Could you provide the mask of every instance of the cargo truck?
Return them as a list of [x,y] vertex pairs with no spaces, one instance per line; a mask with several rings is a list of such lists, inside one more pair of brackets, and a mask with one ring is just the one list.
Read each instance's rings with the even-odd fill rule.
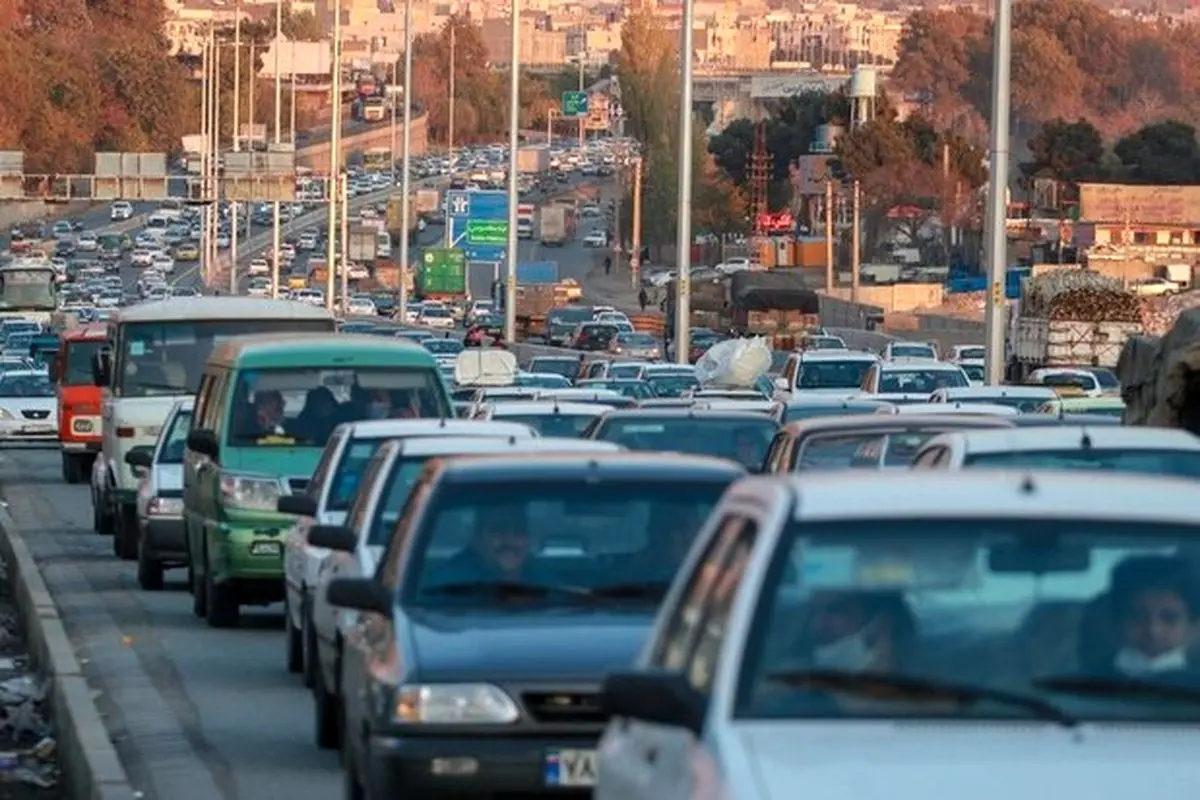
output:
[[417,189],[414,198],[414,203],[417,215],[429,215],[439,211],[441,205],[441,201],[438,189],[429,188]]
[[379,230],[374,226],[361,224],[349,226],[347,242],[349,260],[366,264],[372,262],[377,256],[377,245]]
[[540,173],[550,170],[550,153],[548,147],[520,147],[517,153],[517,165],[519,173],[524,174]]
[[1023,284],[1017,312],[1011,324],[1010,340],[1011,350],[1008,380],[1022,381],[1034,370],[1045,367],[1090,366],[1115,368],[1126,341],[1142,332],[1141,311],[1138,297],[1124,289],[1119,281],[1089,270],[1070,267],[1029,278]]
[[415,203],[409,203],[409,216],[407,222],[402,220],[403,202],[402,196],[398,194],[388,198],[386,220],[386,228],[391,237],[394,244],[399,244],[401,236],[408,235],[410,246],[416,243],[419,216]]
[[574,210],[565,205],[554,204],[542,207],[539,216],[539,239],[544,246],[563,246],[574,238],[575,227]]

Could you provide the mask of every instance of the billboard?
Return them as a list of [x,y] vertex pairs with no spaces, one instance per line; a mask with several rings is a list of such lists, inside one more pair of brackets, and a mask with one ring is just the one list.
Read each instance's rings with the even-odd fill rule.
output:
[[1178,226],[1193,226],[1200,222],[1200,186],[1180,186],[1097,184],[1079,183],[1079,221],[1092,223],[1147,224]]
[[810,92],[818,92],[831,93],[848,84],[847,76],[833,76],[809,73],[803,74],[755,75],[751,76],[750,95],[751,99],[780,99],[794,97]]

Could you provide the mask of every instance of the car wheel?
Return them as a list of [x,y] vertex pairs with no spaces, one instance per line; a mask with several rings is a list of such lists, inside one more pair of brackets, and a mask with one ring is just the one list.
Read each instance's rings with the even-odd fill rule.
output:
[[188,581],[193,598],[192,609],[195,616],[202,619],[207,617],[207,600],[206,585],[196,570],[193,566],[196,562],[195,555],[189,552]]
[[323,672],[319,669],[315,677],[314,690],[314,709],[315,737],[318,747],[329,750],[338,748],[341,740],[340,721],[338,702],[337,696],[329,692],[325,684]]
[[343,794],[344,800],[366,800],[366,793],[354,766],[352,755],[347,754],[346,762],[343,769]]
[[96,532],[101,535],[114,535],[114,521],[108,501],[102,489],[99,497],[95,497],[93,501],[94,520]]
[[285,634],[285,659],[287,671],[293,674],[299,674],[304,669],[304,657],[302,633],[292,622],[292,616],[286,588],[285,587],[284,606]]
[[123,506],[118,509],[115,530],[113,538],[113,550],[115,555],[123,560],[135,560],[138,556],[137,536],[138,538],[136,509],[129,506]]
[[301,611],[302,625],[301,629],[303,654],[303,674],[305,686],[311,689],[315,687],[320,671],[320,662],[319,647],[314,626],[311,615],[311,603],[306,603]]
[[144,536],[139,535],[137,547],[137,577],[140,588],[146,591],[162,591],[164,587],[164,568],[161,562],[155,560],[153,556],[148,553]]
[[217,583],[212,573],[211,565],[207,565],[204,578],[207,610],[206,617],[209,627],[221,629],[238,627],[240,615],[240,605],[238,600],[236,587],[227,582],[223,583]]

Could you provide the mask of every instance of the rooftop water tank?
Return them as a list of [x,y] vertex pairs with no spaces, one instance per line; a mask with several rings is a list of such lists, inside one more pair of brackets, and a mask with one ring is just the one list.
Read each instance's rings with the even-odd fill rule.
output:
[[857,66],[852,74],[850,82],[850,95],[851,99],[875,98],[877,94],[877,75],[874,67],[868,66]]

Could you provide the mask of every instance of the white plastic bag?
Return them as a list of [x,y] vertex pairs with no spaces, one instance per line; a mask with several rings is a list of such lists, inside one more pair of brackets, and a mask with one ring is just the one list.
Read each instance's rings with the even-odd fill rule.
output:
[[731,339],[714,345],[696,363],[696,376],[702,386],[733,388],[752,388],[756,379],[769,370],[771,363],[771,348],[763,337],[750,339]]

